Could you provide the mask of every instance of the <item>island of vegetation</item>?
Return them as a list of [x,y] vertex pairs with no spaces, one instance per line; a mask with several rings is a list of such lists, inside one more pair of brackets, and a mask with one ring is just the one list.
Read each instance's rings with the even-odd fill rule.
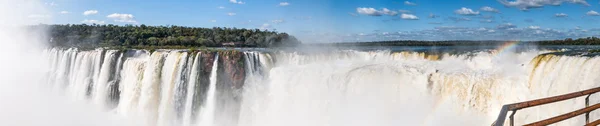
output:
[[66,47],[89,48],[105,47],[146,48],[182,48],[205,47],[270,47],[293,46],[301,44],[296,38],[286,33],[280,33],[273,31],[254,29],[220,28],[222,27],[204,28],[177,26],[157,26],[135,25],[128,25],[122,26],[109,24],[108,25],[65,24],[67,25],[38,25],[38,27],[43,27],[49,30],[50,46]]

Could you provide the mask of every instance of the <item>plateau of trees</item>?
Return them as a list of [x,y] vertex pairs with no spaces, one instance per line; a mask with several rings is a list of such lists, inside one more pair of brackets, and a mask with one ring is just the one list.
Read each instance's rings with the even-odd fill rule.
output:
[[175,46],[182,47],[267,47],[294,46],[301,43],[295,37],[285,33],[280,33],[272,31],[265,31],[257,29],[248,29],[226,28],[217,27],[211,28],[204,28],[177,26],[161,26],[131,25],[120,26],[116,25],[97,25],[75,24],[68,24],[64,25],[38,25],[38,27],[46,27],[49,31],[50,44],[53,46],[72,47],[140,47],[148,46],[161,47]]
[[[430,41],[408,40],[392,40],[390,41],[386,41],[364,42],[341,42],[337,43],[317,44],[311,44],[313,45],[324,46],[328,45],[333,46],[496,46],[514,42],[514,41],[487,40],[456,40],[434,41]],[[569,38],[562,40],[550,40],[528,41],[522,41],[517,44],[522,45],[600,45],[600,38],[596,37],[588,37],[586,38],[581,38],[575,39]]]

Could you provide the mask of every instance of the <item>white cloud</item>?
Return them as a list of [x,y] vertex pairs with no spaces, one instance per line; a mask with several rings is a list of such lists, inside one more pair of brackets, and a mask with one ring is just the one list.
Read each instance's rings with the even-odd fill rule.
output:
[[416,6],[418,4],[410,2],[409,1],[405,1],[404,3],[405,5]]
[[557,13],[556,12],[555,17],[568,17],[568,15],[564,13]]
[[486,20],[482,20],[479,22],[484,23],[493,23],[494,21],[495,20],[487,19]]
[[245,4],[245,2],[234,0],[229,0],[230,3],[239,4]]
[[479,15],[480,12],[478,11],[473,11],[473,10],[468,8],[462,7],[463,8],[453,11],[457,14],[464,15],[471,15],[469,16],[475,15]]
[[480,8],[480,10],[488,12],[499,13],[499,10],[496,9],[488,6],[483,6],[485,7]]
[[527,28],[532,29],[540,29],[540,26],[530,26]]
[[523,10],[527,10],[533,8],[541,8],[547,5],[551,5],[556,6],[560,5],[565,2],[575,4],[579,4],[587,6],[591,6],[585,1],[587,0],[517,0],[513,1],[503,0],[498,0],[500,3],[508,7],[514,7]]
[[372,16],[380,16],[384,15],[395,16],[399,13],[397,11],[393,11],[386,8],[381,9],[383,10],[379,10],[372,8],[360,8],[360,7],[356,9],[358,14],[360,14]]
[[470,21],[472,20],[470,18],[462,17],[448,17],[448,19],[454,21],[455,22]]
[[[342,40],[347,41],[373,41],[396,40],[521,40],[528,41],[557,39],[574,38],[578,38],[592,36],[596,33],[591,31],[600,31],[600,29],[585,29],[577,30],[571,29],[563,30],[559,30],[547,28],[531,29],[527,27],[519,28],[512,24],[503,24],[496,27],[467,27],[445,26],[439,26],[432,29],[390,32],[384,33],[376,31],[373,33],[361,33],[346,35],[342,37]],[[434,22],[429,24],[435,24]]]
[[229,16],[235,16],[236,14],[237,13],[233,13],[231,12],[226,14]]
[[501,24],[496,27],[498,29],[506,30],[507,29],[512,29],[517,28],[517,26],[511,23],[503,23],[505,24]]
[[259,29],[263,30],[267,30],[272,29],[272,26],[270,24],[266,23],[262,24],[264,25],[261,25]]
[[94,15],[98,13],[98,11],[96,10],[88,10],[84,12],[83,11],[83,15],[87,16],[90,15]]
[[80,23],[89,24],[105,24],[105,22],[103,21],[95,20],[91,20],[85,19],[87,20],[84,20]]
[[219,6],[218,9],[225,9],[225,7],[223,6]]
[[409,13],[413,13],[411,11],[407,10],[398,10],[399,13],[407,13],[408,14]]
[[218,21],[216,20],[210,20],[210,22],[214,22],[213,23]]
[[41,14],[31,14],[33,15],[28,15],[28,18],[51,18],[52,16],[51,15]]
[[285,20],[281,19],[277,19],[279,20],[273,20],[271,21],[272,23],[277,24],[285,22]]
[[380,12],[377,10],[373,8],[357,8],[356,11],[357,9],[357,13],[365,15],[374,16],[380,16],[382,15],[381,12]]
[[112,14],[107,16],[107,18],[113,19],[116,22],[133,23],[138,23],[136,22],[138,21],[134,20],[134,16],[131,14],[126,14],[114,13]]
[[600,13],[599,13],[595,11],[591,10],[587,12],[586,15],[591,16],[600,16]]
[[58,13],[62,14],[69,14],[71,12],[67,11],[62,11]]
[[59,5],[54,2],[49,2],[51,3],[46,2],[45,4],[49,6],[57,6]]
[[359,15],[355,13],[347,13],[350,15],[356,17]]
[[384,8],[383,8],[381,12],[382,13],[386,15],[394,16],[398,14],[398,12],[389,10],[390,9]]
[[401,14],[401,18],[407,20],[418,20],[419,18],[417,16],[410,14]]
[[287,6],[291,4],[287,2],[281,2],[280,4],[279,2],[279,6]]

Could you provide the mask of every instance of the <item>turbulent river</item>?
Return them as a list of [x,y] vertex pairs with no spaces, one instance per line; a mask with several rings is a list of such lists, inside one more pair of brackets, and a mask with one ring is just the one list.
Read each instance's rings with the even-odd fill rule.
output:
[[[140,50],[112,50],[100,49],[83,51],[76,49],[64,49],[52,48],[44,51],[49,63],[46,87],[73,100],[87,103],[114,115],[140,120],[140,125],[163,126],[335,126],[363,126],[367,125],[382,126],[411,125],[489,125],[496,119],[502,105],[517,102],[567,93],[600,86],[600,57],[592,56],[550,54],[546,51],[531,50],[518,52],[501,50],[479,51],[464,53],[432,53],[382,50],[374,51],[341,50],[313,53],[307,53],[292,51],[239,51],[231,50],[209,51],[163,50],[152,51]],[[585,107],[583,97],[560,103],[522,110],[515,116],[516,124],[524,124],[554,116]],[[562,125],[583,125],[585,118],[580,116],[576,118],[558,123]],[[591,103],[600,103],[600,98],[592,95]],[[600,114],[596,112],[591,115],[592,120],[600,118]]]

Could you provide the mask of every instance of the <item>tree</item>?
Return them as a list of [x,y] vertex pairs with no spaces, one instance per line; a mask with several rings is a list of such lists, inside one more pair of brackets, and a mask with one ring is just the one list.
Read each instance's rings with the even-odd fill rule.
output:
[[120,26],[111,24],[107,25],[88,25],[84,24],[78,25],[36,25],[31,28],[38,28],[49,27],[50,31],[51,43],[54,46],[79,47],[122,46],[198,46],[221,47],[223,42],[230,42],[243,43],[235,46],[254,47],[265,47],[279,45],[296,45],[293,43],[299,43],[294,37],[290,36],[286,33],[279,33],[271,31],[262,31],[258,29],[248,29],[226,28],[217,27],[209,28],[201,28],[177,26],[156,26],[138,25],[140,26],[130,25]]

